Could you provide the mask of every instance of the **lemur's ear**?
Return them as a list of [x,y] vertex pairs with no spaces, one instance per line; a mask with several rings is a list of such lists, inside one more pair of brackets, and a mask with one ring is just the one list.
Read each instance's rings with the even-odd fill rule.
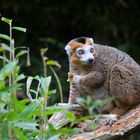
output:
[[93,45],[94,43],[94,42],[92,38],[89,38],[89,40],[90,40]]
[[68,43],[68,45],[66,45],[65,49],[68,55],[70,55],[71,51],[71,47]]

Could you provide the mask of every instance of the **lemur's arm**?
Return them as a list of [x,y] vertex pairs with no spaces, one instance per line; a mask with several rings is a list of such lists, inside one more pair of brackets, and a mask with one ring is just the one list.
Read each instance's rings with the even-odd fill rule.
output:
[[92,72],[84,76],[79,75],[75,75],[71,73],[68,74],[68,77],[70,78],[68,78],[71,84],[70,85],[70,90],[69,103],[75,104],[76,102],[77,104],[77,100],[80,95],[80,93],[78,89],[78,85],[81,84],[79,85],[91,86],[95,86],[103,82],[104,78],[103,80],[103,75],[99,72],[95,71],[93,72]]
[[75,84],[79,84],[87,86],[95,86],[101,84],[104,80],[103,75],[99,72],[96,71],[92,72],[88,74],[83,76],[79,75],[75,75],[73,79],[73,80]]

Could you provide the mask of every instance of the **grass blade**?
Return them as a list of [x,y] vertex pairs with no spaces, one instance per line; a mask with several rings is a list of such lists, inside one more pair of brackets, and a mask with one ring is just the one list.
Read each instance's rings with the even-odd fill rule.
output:
[[54,70],[50,65],[49,67],[53,73],[58,85],[58,88],[59,90],[61,103],[63,103],[63,98],[62,85],[61,84],[58,76]]
[[15,61],[11,62],[10,62],[3,67],[0,71],[0,80],[4,80],[5,78],[9,76],[9,75],[12,71],[16,65],[18,63]]
[[10,41],[10,37],[9,36],[4,34],[0,34],[0,38]]
[[1,20],[10,25],[12,21],[12,20],[4,17],[3,16]]
[[13,27],[12,28],[12,29],[17,30],[22,32],[26,32],[26,28],[24,28],[15,26]]

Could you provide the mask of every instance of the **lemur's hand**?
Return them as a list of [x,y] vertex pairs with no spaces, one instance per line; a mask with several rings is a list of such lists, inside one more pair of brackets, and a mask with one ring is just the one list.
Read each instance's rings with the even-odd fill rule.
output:
[[73,79],[73,81],[74,83],[79,85],[80,82],[82,77],[81,75],[75,75]]
[[70,85],[72,83],[79,84],[81,79],[81,76],[80,75],[76,75],[72,73],[69,72],[68,75],[68,80],[66,81],[70,82]]
[[67,80],[70,84],[74,81],[73,80],[74,75],[73,74],[69,72],[68,74],[68,78]]

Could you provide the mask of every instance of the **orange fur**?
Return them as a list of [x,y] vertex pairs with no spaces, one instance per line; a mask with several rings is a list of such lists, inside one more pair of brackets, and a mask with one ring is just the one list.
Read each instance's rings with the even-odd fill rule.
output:
[[72,51],[71,56],[71,60],[70,60],[72,64],[76,65],[80,65],[81,63],[77,57],[76,52],[75,50],[80,47],[84,47],[83,46],[81,43],[77,42],[70,42],[69,44],[71,47]]
[[92,43],[90,39],[86,39],[86,43],[84,44],[88,45],[92,45]]
[[75,65],[80,65],[81,64],[81,60],[80,62],[76,55],[76,51],[74,51],[71,57],[71,63]]
[[[70,45],[72,50],[71,57],[71,63],[75,65],[82,65],[81,60],[80,62],[76,55],[76,51],[74,51],[78,48],[81,48],[85,46],[81,43],[74,41],[75,42],[70,42],[69,45]],[[90,39],[86,39],[85,45],[91,45],[92,43]],[[96,56],[97,55],[96,52],[92,55]]]
[[71,46],[71,50],[72,48],[73,50],[80,47],[84,47],[82,46],[84,45],[78,42],[72,42],[68,44]]
[[[75,49],[81,47],[81,49],[84,45],[83,44],[76,41],[72,42],[69,43],[69,44],[71,47],[71,49]],[[85,45],[91,45],[92,43],[90,39],[86,39]]]

